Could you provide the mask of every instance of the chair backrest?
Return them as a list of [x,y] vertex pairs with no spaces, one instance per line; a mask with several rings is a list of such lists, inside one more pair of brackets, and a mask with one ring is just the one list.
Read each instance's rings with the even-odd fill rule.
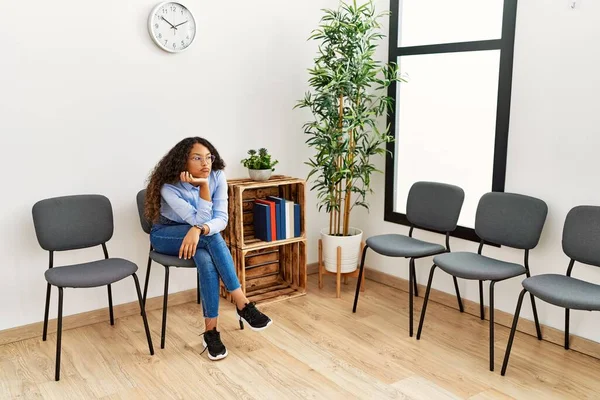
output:
[[152,226],[152,222],[147,219],[144,214],[145,204],[145,199],[146,189],[142,189],[144,190],[139,191],[136,198],[139,217],[142,228],[147,234],[150,234]]
[[491,192],[483,195],[479,202],[476,214],[475,231],[480,238],[487,242],[525,250],[532,249],[537,246],[546,218],[548,210],[547,203],[537,198],[513,193]]
[[33,219],[36,235],[39,243],[42,248],[49,251],[61,251],[79,249],[100,245],[107,242],[113,236],[113,211],[109,199],[101,195],[74,195],[47,199],[37,202],[32,209]]
[[596,206],[576,206],[567,215],[563,230],[562,244],[564,253],[575,261],[594,266],[600,267],[600,207]]
[[416,182],[412,186],[409,192],[407,201],[406,214],[407,218],[414,226],[441,232],[450,232],[455,231],[464,199],[464,191],[460,187],[443,183],[431,182]]

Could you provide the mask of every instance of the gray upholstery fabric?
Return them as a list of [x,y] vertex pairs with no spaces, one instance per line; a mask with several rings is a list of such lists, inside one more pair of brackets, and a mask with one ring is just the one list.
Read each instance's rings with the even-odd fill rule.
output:
[[63,287],[80,288],[104,286],[118,281],[135,273],[138,268],[134,263],[120,258],[109,258],[111,259],[102,260],[86,263],[52,268],[47,270],[45,273],[46,280],[52,285],[59,287]]
[[366,244],[377,253],[388,256],[395,257],[424,257],[439,254],[445,251],[445,247],[435,243],[430,243],[406,236],[395,234],[387,234],[370,237],[366,240]]
[[196,266],[193,259],[188,260],[180,259],[176,256],[172,256],[159,253],[155,252],[156,251],[151,251],[149,255],[152,260],[164,266],[169,266],[187,268],[196,268]]
[[143,230],[148,234],[151,232],[152,224],[144,215],[144,209],[145,197],[146,189],[139,191],[136,198],[137,202],[138,213],[141,225]]
[[34,205],[32,210],[34,225],[38,242],[43,249],[50,251],[61,251],[85,248],[99,245],[108,241],[113,236],[113,214],[110,201],[103,195],[75,195],[41,200]]
[[476,280],[490,280],[497,281],[517,276],[525,273],[526,271],[524,267],[518,264],[506,262],[470,252],[455,252],[444,254],[434,257],[433,262],[446,272],[454,276],[465,279]]
[[600,207],[596,206],[579,206],[572,209],[568,214],[566,218],[563,230],[562,246],[566,255],[575,260],[583,263],[595,266],[600,266]]
[[415,182],[408,193],[406,218],[417,227],[443,232],[450,232],[456,229],[457,223],[464,200],[464,191],[459,187],[452,185],[442,183],[430,182]]
[[553,274],[544,274],[525,279],[522,283],[523,287],[535,296],[546,302],[565,308],[581,310],[596,311],[600,311],[600,285],[593,284],[585,281],[563,275]]
[[520,249],[532,249],[537,245],[547,216],[548,208],[545,202],[533,197],[518,194],[508,193],[492,192],[486,194],[480,199],[476,213],[475,230],[480,238],[488,242]]

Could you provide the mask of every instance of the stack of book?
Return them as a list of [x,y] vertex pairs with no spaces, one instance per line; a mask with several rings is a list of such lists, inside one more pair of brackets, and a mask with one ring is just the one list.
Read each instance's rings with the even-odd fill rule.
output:
[[301,236],[300,222],[300,204],[278,197],[270,196],[265,199],[256,199],[254,203],[253,213],[254,233],[255,238],[261,240],[269,242],[271,241],[288,239]]

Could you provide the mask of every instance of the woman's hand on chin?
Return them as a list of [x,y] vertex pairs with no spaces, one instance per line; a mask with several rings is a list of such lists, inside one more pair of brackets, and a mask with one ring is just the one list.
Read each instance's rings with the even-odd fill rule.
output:
[[180,173],[180,179],[182,182],[186,182],[191,184],[195,186],[199,186],[203,185],[208,184],[208,178],[195,177],[187,171],[185,171]]

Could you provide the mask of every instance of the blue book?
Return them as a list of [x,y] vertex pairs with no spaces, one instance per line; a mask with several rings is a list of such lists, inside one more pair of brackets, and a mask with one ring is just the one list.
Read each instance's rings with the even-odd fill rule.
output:
[[300,226],[300,204],[295,203],[294,206],[294,237],[300,237],[301,233]]
[[286,239],[286,227],[287,229],[285,214],[285,201],[283,198],[272,196],[267,196],[267,200],[273,201],[276,203],[277,211],[277,239],[280,240]]
[[254,213],[253,217],[254,229],[254,235],[257,239],[269,242],[272,240],[271,226],[270,209],[268,205],[258,203],[254,203]]
[[275,205],[276,211],[276,229],[277,227],[276,236],[277,240],[282,240],[284,239],[282,227],[281,214],[280,216],[281,210],[280,212],[281,207],[280,204],[276,203]]

